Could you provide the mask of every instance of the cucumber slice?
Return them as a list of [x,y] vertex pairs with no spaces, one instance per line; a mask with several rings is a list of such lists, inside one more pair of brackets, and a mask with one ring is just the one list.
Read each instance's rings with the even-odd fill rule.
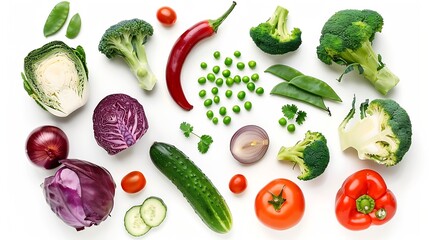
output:
[[143,203],[140,208],[140,215],[143,220],[148,226],[153,227],[159,226],[164,220],[166,216],[167,208],[163,200],[157,197],[151,196],[153,197],[148,197]]
[[130,235],[138,237],[143,235],[147,233],[151,228],[151,227],[146,224],[143,220],[140,214],[140,211],[141,205],[137,205],[132,207],[125,213],[124,221],[124,225],[126,230]]

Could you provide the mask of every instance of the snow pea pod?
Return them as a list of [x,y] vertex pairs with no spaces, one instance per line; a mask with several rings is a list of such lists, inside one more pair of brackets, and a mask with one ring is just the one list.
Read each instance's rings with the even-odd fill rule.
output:
[[295,69],[289,66],[280,64],[275,64],[277,65],[273,65],[266,69],[264,72],[270,73],[284,80],[289,81],[298,76],[300,76],[304,74]]
[[81,28],[81,19],[79,14],[77,12],[71,19],[68,25],[66,33],[66,37],[70,39],[72,39],[76,37],[79,33]]
[[299,88],[314,94],[322,97],[323,98],[327,98],[336,101],[342,102],[341,98],[337,95],[337,94],[328,84],[321,80],[310,76],[305,75],[301,75],[295,77],[288,82],[298,88]]
[[52,35],[59,31],[65,23],[67,19],[69,12],[69,7],[70,3],[67,1],[62,1],[55,5],[53,9],[51,11],[45,23],[43,31],[44,32],[44,36],[47,37]]
[[287,82],[283,82],[278,84],[271,90],[270,94],[281,96],[293,99],[304,102],[319,108],[326,111],[330,114],[330,110],[329,109],[325,104],[322,98],[322,97],[319,96],[306,91],[296,87],[293,85]]

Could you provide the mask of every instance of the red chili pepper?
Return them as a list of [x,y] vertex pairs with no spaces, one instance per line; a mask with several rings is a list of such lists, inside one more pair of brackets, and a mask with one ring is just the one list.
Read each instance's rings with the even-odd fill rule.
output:
[[336,216],[340,224],[351,230],[362,230],[367,228],[372,225],[380,225],[386,223],[395,215],[397,204],[394,194],[388,189],[384,180],[380,174],[372,170],[364,169],[353,174],[346,179],[337,194],[335,204]]
[[196,44],[202,40],[215,34],[221,24],[233,10],[236,4],[234,0],[231,6],[220,18],[213,20],[205,20],[196,24],[187,30],[178,38],[171,51],[168,60],[166,70],[166,81],[169,92],[175,102],[185,110],[190,111],[193,107],[186,98],[181,85],[181,73],[183,64],[188,54]]

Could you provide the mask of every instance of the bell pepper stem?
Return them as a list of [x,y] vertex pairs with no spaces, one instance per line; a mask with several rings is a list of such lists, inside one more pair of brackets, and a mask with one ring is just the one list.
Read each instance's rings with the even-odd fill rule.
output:
[[374,210],[375,204],[375,200],[370,196],[365,194],[356,199],[356,207],[357,211],[364,214],[368,214]]

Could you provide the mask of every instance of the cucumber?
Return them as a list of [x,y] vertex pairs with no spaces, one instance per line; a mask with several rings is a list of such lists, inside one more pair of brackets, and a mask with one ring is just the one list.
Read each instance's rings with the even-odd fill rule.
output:
[[140,215],[143,220],[148,226],[152,227],[156,227],[160,225],[164,220],[166,216],[167,208],[163,200],[157,197],[151,196],[153,197],[148,197],[143,203],[140,208]]
[[155,166],[178,188],[201,219],[210,229],[218,233],[226,233],[230,231],[232,226],[232,216],[229,208],[225,200],[207,176],[181,151],[174,146],[166,143],[158,142],[154,142],[150,149],[150,157]]
[[151,228],[151,227],[146,224],[143,220],[140,213],[141,205],[135,205],[137,206],[132,206],[125,214],[124,221],[124,225],[127,232],[131,235],[137,237],[141,236],[147,233]]

